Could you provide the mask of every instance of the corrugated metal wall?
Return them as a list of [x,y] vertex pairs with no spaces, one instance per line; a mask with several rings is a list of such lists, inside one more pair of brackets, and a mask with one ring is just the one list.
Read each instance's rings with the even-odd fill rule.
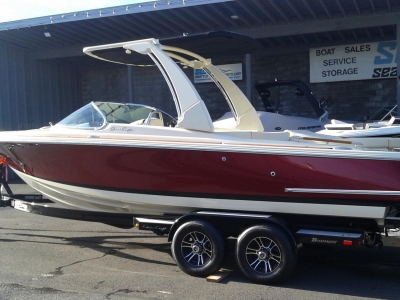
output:
[[46,125],[50,122],[56,123],[71,112],[82,106],[81,92],[81,83],[79,67],[71,63],[56,59],[48,60],[33,60],[30,56],[28,51],[2,43],[0,45],[0,130],[11,130],[35,128]]
[[44,121],[47,126],[49,122],[56,123],[73,111],[82,106],[81,92],[81,76],[78,67],[70,63],[59,60],[42,60],[35,62],[35,75],[33,73],[35,85],[38,87],[35,92],[34,101],[30,101],[34,107],[32,108],[35,112],[36,119],[29,120],[32,122],[37,122]]
[[27,102],[27,80],[24,75],[24,67],[23,65],[27,57],[27,53],[19,49],[3,44],[0,45],[0,122],[0,130],[8,130],[18,128],[20,120],[26,120],[27,110],[26,104]]

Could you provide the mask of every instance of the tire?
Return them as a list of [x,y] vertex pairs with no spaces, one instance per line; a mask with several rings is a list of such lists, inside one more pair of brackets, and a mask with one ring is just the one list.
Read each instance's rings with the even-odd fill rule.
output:
[[286,232],[274,225],[260,225],[249,228],[242,233],[238,238],[236,249],[236,260],[238,265],[244,274],[251,280],[257,283],[268,284],[275,283],[284,279],[292,273],[296,265],[297,259],[297,255],[295,245]]
[[225,241],[218,230],[213,226],[207,222],[201,221],[190,221],[180,226],[176,232],[173,238],[171,247],[173,256],[181,270],[190,275],[200,277],[205,277],[218,271],[223,263],[225,254]]

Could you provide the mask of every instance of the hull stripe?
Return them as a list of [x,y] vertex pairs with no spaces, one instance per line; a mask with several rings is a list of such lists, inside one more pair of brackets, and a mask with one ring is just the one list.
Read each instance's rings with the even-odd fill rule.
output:
[[331,189],[317,189],[295,188],[287,188],[286,187],[285,192],[292,193],[306,193],[327,194],[333,194],[354,195],[368,195],[389,196],[400,196],[400,191],[393,191],[371,190],[353,190]]

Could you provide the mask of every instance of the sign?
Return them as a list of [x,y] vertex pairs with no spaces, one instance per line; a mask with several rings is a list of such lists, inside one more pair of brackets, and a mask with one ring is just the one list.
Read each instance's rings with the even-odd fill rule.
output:
[[[217,65],[216,66],[219,70],[223,72],[226,76],[232,80],[242,80],[243,78],[242,65],[241,63],[237,63],[238,64]],[[212,82],[212,80],[208,74],[202,69],[194,69],[194,83],[197,83]]]
[[331,82],[373,79],[392,78],[397,77],[396,40],[379,42],[337,46],[319,48],[311,48],[309,53],[310,57],[310,83],[325,82]]

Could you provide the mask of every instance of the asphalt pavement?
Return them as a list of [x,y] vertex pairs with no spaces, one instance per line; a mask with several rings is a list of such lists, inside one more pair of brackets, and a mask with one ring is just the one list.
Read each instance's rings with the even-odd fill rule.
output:
[[[148,232],[135,229],[124,230],[98,223],[68,220],[29,214],[12,208],[0,208],[0,299],[177,299],[349,299],[400,299],[400,235],[384,239],[383,251],[378,248],[368,249],[363,247],[331,250],[307,247],[301,250],[297,266],[292,276],[281,284],[272,286],[258,285],[251,282],[243,275],[237,267],[231,252],[223,269],[230,271],[230,275],[219,283],[211,283],[202,278],[191,277],[181,271],[171,256],[170,245],[165,237],[160,237]],[[15,184],[11,186],[15,193],[27,193],[31,190],[25,184]],[[231,246],[236,241],[231,240]]]

